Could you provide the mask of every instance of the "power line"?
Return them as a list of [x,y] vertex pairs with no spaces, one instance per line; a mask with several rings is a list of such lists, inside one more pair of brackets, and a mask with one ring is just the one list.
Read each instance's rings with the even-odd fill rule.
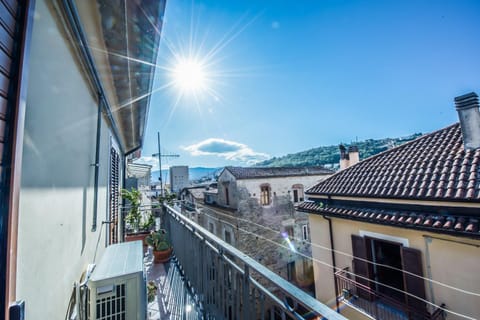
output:
[[[398,271],[423,280],[435,284],[469,295],[480,297],[480,293],[478,293],[467,290],[446,284],[436,280],[424,277],[402,269],[397,268],[393,266],[388,265],[375,262],[365,259],[358,257],[356,257],[351,254],[342,251],[336,250],[305,240],[294,237],[291,237],[296,241],[304,241],[312,246],[325,250],[329,252],[333,252],[354,259],[373,265],[388,268],[392,270]],[[237,217],[233,217],[238,220],[249,223],[273,232],[278,232],[280,231],[254,222],[250,220],[244,219]],[[208,209],[213,211],[223,216],[232,217],[215,209],[208,207]],[[200,205],[200,206],[205,208],[205,206]]]
[[[381,282],[374,280],[368,278],[350,271],[344,270],[338,267],[335,267],[328,263],[323,261],[309,256],[299,252],[296,252],[296,254],[316,262],[330,268],[335,271],[339,271],[343,270],[344,272],[352,276],[374,283],[401,293],[405,294],[436,308],[448,313],[467,319],[472,320],[476,320],[476,318],[450,310],[406,291],[402,290]],[[274,241],[256,233],[240,228],[236,226],[237,229],[245,233],[253,235],[264,240],[272,243],[277,246],[281,247],[287,250],[291,250],[289,247]],[[233,226],[232,224],[226,221],[208,214],[204,213],[206,215],[212,218],[225,223],[229,224]],[[279,232],[276,229],[275,232]]]

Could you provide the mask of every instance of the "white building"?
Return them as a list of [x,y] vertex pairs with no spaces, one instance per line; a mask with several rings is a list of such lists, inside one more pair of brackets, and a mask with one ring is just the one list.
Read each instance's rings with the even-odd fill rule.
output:
[[189,186],[189,170],[188,166],[172,166],[169,171],[170,177],[170,189],[172,193],[178,193],[184,188]]
[[[9,311],[23,308],[15,301],[24,301],[25,319],[70,319],[75,301],[74,283],[81,281],[88,265],[99,261],[108,245],[121,240],[119,204],[119,193],[125,173],[125,156],[141,148],[150,98],[137,99],[151,91],[155,69],[152,65],[156,62],[165,1],[143,1],[140,9],[136,1],[126,1],[124,6],[114,6],[107,1],[52,0],[22,1],[0,1],[0,79],[0,255],[0,319],[9,319]],[[137,58],[149,63],[137,63]],[[128,55],[131,59],[123,58],[119,55]]]
[[[320,167],[275,167],[271,168],[239,167],[225,167],[218,178],[217,189],[204,191],[205,204],[210,205],[202,209],[202,214],[198,216],[198,222],[224,240],[268,267],[281,276],[307,291],[313,294],[313,271],[311,261],[304,256],[311,256],[310,236],[308,220],[308,215],[295,210],[296,206],[304,201],[304,190],[327,178],[332,175],[333,171]],[[288,243],[293,250],[286,250],[268,241],[259,241],[256,233],[280,244]]]

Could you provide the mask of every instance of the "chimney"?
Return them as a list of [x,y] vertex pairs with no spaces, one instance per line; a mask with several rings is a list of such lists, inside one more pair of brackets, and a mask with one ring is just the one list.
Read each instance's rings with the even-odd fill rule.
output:
[[346,151],[346,150],[345,146],[341,145],[339,145],[340,155],[340,170],[342,170],[348,167],[349,165],[349,155]]
[[348,166],[352,166],[359,162],[359,154],[358,147],[354,145],[353,146],[349,146],[348,150],[349,164]]
[[476,93],[472,92],[455,98],[455,104],[459,117],[463,140],[465,150],[466,149],[475,149],[480,148],[480,117],[478,97]]

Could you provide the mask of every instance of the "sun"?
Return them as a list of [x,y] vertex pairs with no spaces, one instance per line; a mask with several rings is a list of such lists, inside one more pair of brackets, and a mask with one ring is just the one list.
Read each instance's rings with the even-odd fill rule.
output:
[[208,81],[207,72],[205,66],[199,61],[194,59],[188,58],[190,59],[183,59],[179,60],[172,70],[173,82],[182,92],[187,93],[196,93],[207,90],[208,85]]

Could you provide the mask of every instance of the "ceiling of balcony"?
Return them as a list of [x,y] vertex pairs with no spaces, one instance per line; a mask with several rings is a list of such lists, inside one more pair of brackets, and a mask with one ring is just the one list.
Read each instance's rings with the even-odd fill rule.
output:
[[158,50],[165,6],[165,0],[105,0],[89,1],[77,0],[76,4],[89,47],[91,52],[109,104],[115,124],[118,129],[119,141],[126,154],[142,146],[148,112]]

